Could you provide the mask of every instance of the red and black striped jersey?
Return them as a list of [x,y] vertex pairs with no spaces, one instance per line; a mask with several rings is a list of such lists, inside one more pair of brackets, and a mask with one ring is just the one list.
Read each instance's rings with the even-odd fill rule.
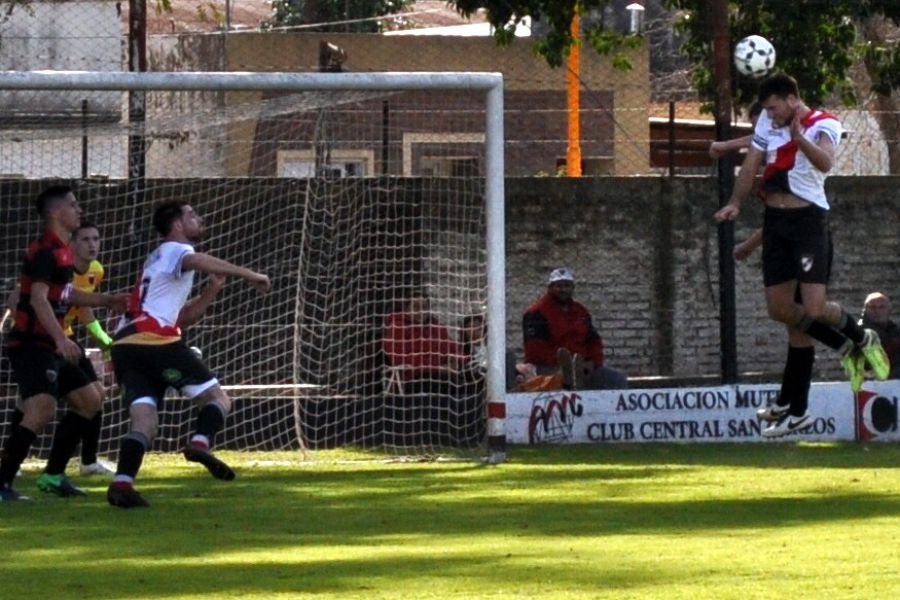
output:
[[64,298],[67,286],[71,284],[74,272],[74,254],[70,247],[53,232],[48,230],[41,239],[30,244],[26,252],[19,284],[20,295],[16,308],[14,326],[8,336],[8,345],[37,344],[55,348],[55,343],[37,317],[31,303],[32,288],[35,283],[44,283],[49,287],[47,297],[54,314],[62,328],[65,328],[64,319],[69,307]]

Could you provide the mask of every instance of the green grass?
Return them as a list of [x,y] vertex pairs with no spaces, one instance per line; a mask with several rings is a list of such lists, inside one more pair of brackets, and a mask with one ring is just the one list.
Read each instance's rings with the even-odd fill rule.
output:
[[[466,463],[301,463],[295,454],[222,454],[239,468],[238,480],[223,484],[174,456],[148,456],[138,487],[153,505],[150,509],[127,511],[106,506],[103,481],[76,478],[91,492],[88,498],[68,500],[40,496],[30,503],[0,505],[0,598],[180,599],[282,598],[742,598],[900,598],[900,471],[900,445],[709,444],[512,448],[507,463],[495,467]],[[17,486],[32,494],[35,472],[27,472]]]

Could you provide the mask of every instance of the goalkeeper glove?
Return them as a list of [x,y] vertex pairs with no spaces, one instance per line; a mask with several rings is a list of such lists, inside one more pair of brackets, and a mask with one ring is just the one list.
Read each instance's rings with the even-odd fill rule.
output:
[[112,343],[112,339],[103,329],[98,320],[94,320],[86,325],[86,329],[99,344],[102,350],[107,350]]

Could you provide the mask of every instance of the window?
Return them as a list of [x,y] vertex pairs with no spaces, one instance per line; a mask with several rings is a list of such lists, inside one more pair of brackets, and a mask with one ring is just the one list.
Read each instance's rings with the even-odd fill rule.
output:
[[476,176],[483,173],[482,156],[485,137],[483,133],[403,133],[403,175],[408,176],[418,175],[455,177]]
[[[330,162],[323,167],[325,171],[318,176],[335,177],[363,177],[372,175],[374,160],[374,151],[368,150],[351,150],[331,150],[330,155]],[[306,150],[279,150],[277,158],[277,173],[279,177],[289,177],[306,178],[316,176],[316,168],[315,153],[311,148]]]

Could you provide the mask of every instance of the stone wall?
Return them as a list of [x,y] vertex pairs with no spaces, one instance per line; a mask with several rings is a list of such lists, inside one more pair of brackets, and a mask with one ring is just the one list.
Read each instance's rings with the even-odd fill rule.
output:
[[[576,298],[591,308],[606,344],[608,364],[638,376],[669,375],[687,377],[720,373],[717,230],[712,218],[718,204],[715,178],[588,178],[577,180],[557,178],[507,180],[507,341],[521,355],[521,313],[543,292],[547,276],[554,267],[565,265],[577,271]],[[900,179],[890,177],[868,178],[837,177],[827,180],[832,202],[831,226],[836,249],[830,295],[856,316],[866,294],[877,288],[900,300],[900,202],[896,194]],[[779,372],[783,362],[787,346],[782,327],[767,319],[762,286],[759,253],[736,267],[738,359],[740,371]],[[748,199],[736,228],[736,240],[745,239],[761,222],[762,204]],[[837,378],[841,372],[833,351],[821,347],[817,369],[819,378]]]

